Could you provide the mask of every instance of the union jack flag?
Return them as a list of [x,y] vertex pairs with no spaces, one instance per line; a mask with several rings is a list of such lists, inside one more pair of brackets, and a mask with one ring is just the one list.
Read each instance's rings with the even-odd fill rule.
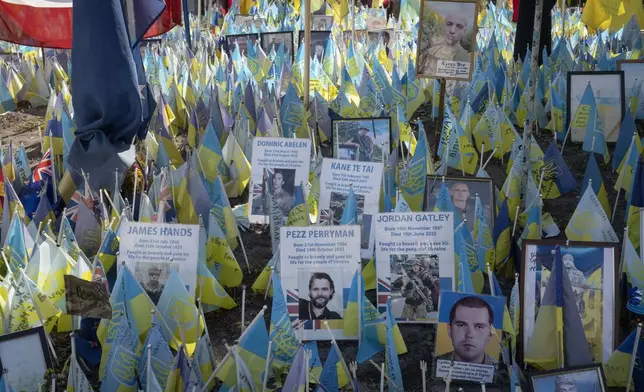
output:
[[52,168],[53,162],[51,151],[51,148],[46,151],[40,162],[36,167],[33,172],[32,179],[35,184],[46,179],[49,180],[53,177],[53,172]]
[[[165,222],[172,223],[177,221],[175,208],[173,200],[172,191],[168,184],[167,174],[165,172],[162,177],[160,190],[159,195],[159,206],[162,200],[164,203],[164,214],[165,212],[164,220]],[[161,211],[157,212],[160,213]]]
[[333,211],[330,209],[321,209],[320,212],[320,219],[319,224],[325,226],[329,226],[333,220]]
[[65,211],[65,215],[74,223],[78,220],[79,206],[80,203],[84,203],[90,211],[94,211],[95,198],[88,183],[85,181],[83,186],[79,187],[73,195],[69,202],[67,203],[67,207]]

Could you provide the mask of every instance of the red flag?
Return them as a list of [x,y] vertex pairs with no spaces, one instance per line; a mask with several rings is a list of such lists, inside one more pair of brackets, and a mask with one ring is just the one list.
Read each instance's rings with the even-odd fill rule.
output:
[[[24,45],[52,48],[68,49],[72,47],[72,0],[55,1],[49,0],[0,0],[0,40],[7,41]],[[170,30],[176,25],[181,25],[181,0],[166,0],[166,8],[161,15],[146,33],[145,37],[150,37],[162,34]]]

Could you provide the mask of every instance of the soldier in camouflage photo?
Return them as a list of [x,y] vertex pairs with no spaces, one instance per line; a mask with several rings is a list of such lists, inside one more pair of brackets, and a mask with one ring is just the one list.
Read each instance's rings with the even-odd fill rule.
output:
[[[394,280],[392,286],[392,293],[399,292],[404,300],[404,306],[402,312],[399,316],[410,321],[426,319],[429,317],[429,313],[435,311],[437,308],[439,284],[438,269],[438,259],[436,255],[428,256],[415,255],[411,257],[408,270],[403,264],[400,269],[401,276]],[[393,312],[398,318],[397,312]]]

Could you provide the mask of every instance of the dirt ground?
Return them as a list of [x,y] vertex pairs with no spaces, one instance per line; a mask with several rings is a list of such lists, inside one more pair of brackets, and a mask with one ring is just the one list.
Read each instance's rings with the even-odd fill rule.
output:
[[[399,325],[409,351],[399,357],[405,388],[408,392],[422,391],[419,360],[428,361],[428,391],[442,392],[446,389],[442,380],[434,380],[431,373],[435,332],[435,327],[431,325]],[[245,274],[243,283],[248,287],[246,299],[246,324],[250,322],[265,304],[269,306],[264,317],[268,323],[271,307],[271,299],[264,300],[263,294],[253,293],[250,288],[256,277],[272,256],[267,227],[253,226],[251,230],[242,234],[250,266],[250,274],[246,269],[241,249],[236,249],[235,254]],[[37,129],[44,125],[44,108],[34,109],[22,108],[15,112],[0,116],[0,138],[3,145],[11,140],[14,146],[23,142],[31,162],[36,162],[40,155],[40,140]],[[554,200],[545,200],[544,212],[550,212],[561,230],[560,238],[565,238],[563,232],[580,198],[579,191],[584,174],[588,155],[581,150],[581,144],[567,142],[563,156],[578,182],[578,190]],[[241,325],[241,307],[229,311],[221,310],[206,315],[207,326],[213,342],[216,359],[221,360],[225,354],[224,342],[230,343],[239,337]],[[361,391],[379,391],[380,374],[378,370],[370,364],[364,364],[358,367],[358,377]],[[416,119],[422,120],[431,143],[438,139],[435,135],[436,125],[428,116],[432,107],[428,105],[420,108],[410,122],[414,123]],[[500,365],[494,385],[487,385],[487,392],[509,391],[509,380],[505,365]],[[498,159],[492,159],[486,169],[497,187],[501,186],[505,178],[505,168]],[[69,335],[53,334],[58,357],[64,361],[70,356]],[[617,176],[608,166],[600,165],[610,203],[614,203],[616,192],[612,189]],[[339,344],[347,363],[355,358],[358,347],[357,341],[344,341]],[[622,197],[618,203],[617,215],[614,221],[614,228],[620,239],[623,233],[623,222],[625,203]],[[548,130],[534,136],[542,149],[546,150],[552,138]],[[481,391],[480,385],[452,383],[452,390],[456,391],[460,386],[465,391]],[[319,342],[320,357],[324,362],[330,347],[329,342]],[[66,377],[61,364],[56,370],[59,375],[59,386],[64,388]],[[228,290],[237,303],[241,302],[242,288]],[[512,283],[501,281],[504,293],[508,296]],[[379,364],[384,360],[384,355],[380,354],[372,359]],[[366,294],[375,300],[375,292]],[[452,175],[461,175],[455,171]]]

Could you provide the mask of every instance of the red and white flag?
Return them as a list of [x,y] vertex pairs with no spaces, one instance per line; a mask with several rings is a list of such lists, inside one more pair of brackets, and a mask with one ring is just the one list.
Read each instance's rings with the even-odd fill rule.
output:
[[[0,0],[0,40],[31,46],[66,49],[72,48],[72,0]],[[147,32],[145,37],[151,37],[165,33],[177,25],[181,25],[181,0],[165,0],[166,6],[164,11]]]

